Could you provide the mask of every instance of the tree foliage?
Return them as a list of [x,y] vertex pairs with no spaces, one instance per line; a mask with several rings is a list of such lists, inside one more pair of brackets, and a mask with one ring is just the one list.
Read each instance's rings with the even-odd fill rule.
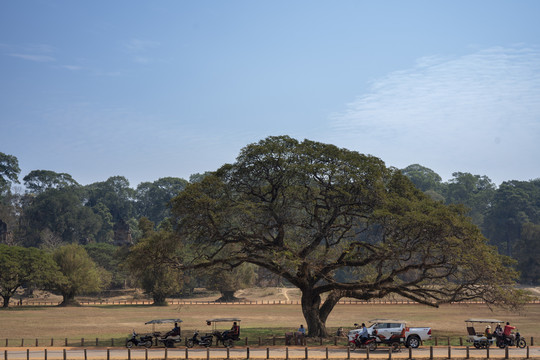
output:
[[[222,166],[216,173],[188,186],[173,202],[173,212],[177,218],[179,234],[191,248],[192,259],[182,262],[183,267],[202,267],[214,264],[248,262],[265,268],[283,277],[302,291],[302,308],[311,336],[327,336],[325,321],[340,298],[349,297],[366,300],[394,293],[422,303],[435,306],[446,302],[480,298],[491,304],[511,301],[512,287],[516,274],[512,271],[465,215],[463,208],[444,205],[425,196],[399,170],[387,168],[380,159],[309,140],[299,142],[286,136],[269,138],[243,148],[235,163]],[[352,269],[358,276],[348,281],[340,281],[335,276],[341,269]]]
[[74,244],[60,246],[53,253],[53,258],[60,270],[61,275],[56,278],[51,288],[59,293],[64,297],[61,306],[77,305],[75,298],[76,295],[92,293],[98,292],[104,288],[110,280],[110,275],[103,269],[98,267],[82,246]]
[[130,250],[126,263],[134,279],[139,283],[143,290],[153,298],[154,304],[159,306],[167,304],[166,298],[181,291],[183,280],[183,272],[168,265],[163,259],[174,259],[179,262],[182,256],[180,239],[172,230],[168,224],[163,224],[161,229],[154,231],[152,226],[147,219],[143,219],[141,226],[144,230],[144,237],[134,246]]
[[45,287],[50,283],[59,275],[57,266],[50,255],[42,251],[35,248],[26,248],[18,246],[11,246],[0,244],[0,295],[3,299],[3,307],[8,307],[10,300],[19,288],[23,286],[30,286]]
[[0,201],[2,196],[2,195],[10,191],[10,185],[13,183],[19,183],[18,176],[20,170],[18,160],[15,156],[6,154],[0,151]]
[[23,179],[25,185],[29,191],[36,194],[40,194],[49,189],[62,188],[70,186],[80,186],[69,174],[63,173],[57,173],[53,171],[49,170],[34,170],[27,174]]

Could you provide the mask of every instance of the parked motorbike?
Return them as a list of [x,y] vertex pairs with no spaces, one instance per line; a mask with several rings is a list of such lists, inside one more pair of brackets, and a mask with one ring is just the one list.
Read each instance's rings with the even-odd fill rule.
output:
[[153,340],[152,342],[153,338],[151,335],[145,335],[141,336],[138,338],[139,335],[134,331],[133,330],[131,338],[129,338],[126,342],[126,346],[127,348],[131,348],[135,346],[144,346],[145,348],[149,348],[152,346]]
[[197,345],[205,347],[209,347],[212,345],[213,339],[213,335],[209,335],[201,336],[201,338],[198,337],[199,334],[198,331],[195,331],[193,337],[189,339],[187,339],[186,346],[191,349],[194,345]]
[[355,337],[349,340],[349,347],[351,351],[353,351],[358,348],[359,349],[369,349],[369,351],[373,351],[377,349],[377,345],[376,338],[375,336],[368,336],[363,342],[358,333],[357,335],[356,333]]
[[503,348],[513,346],[520,348],[524,348],[528,345],[526,345],[526,340],[522,337],[521,336],[519,332],[515,332],[515,339],[512,339],[507,337],[503,335],[497,337],[496,345],[500,348]]

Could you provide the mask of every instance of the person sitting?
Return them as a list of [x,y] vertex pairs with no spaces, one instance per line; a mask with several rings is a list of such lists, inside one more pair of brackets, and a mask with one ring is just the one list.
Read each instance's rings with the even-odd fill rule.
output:
[[303,335],[305,335],[305,329],[303,325],[301,324],[298,330],[298,334],[299,333]]
[[361,326],[361,330],[359,335],[361,343],[363,344],[368,339],[369,335],[367,329],[364,322],[363,324],[362,322]]
[[236,322],[234,322],[233,325],[230,330],[224,332],[222,336],[226,339],[232,338],[230,339],[238,339],[240,333],[240,329]]
[[492,338],[491,327],[490,325],[487,325],[485,329],[485,330],[484,334],[487,339],[491,339]]
[[510,325],[508,321],[504,327],[503,334],[506,340],[507,339],[508,339],[512,341],[515,339],[515,336],[512,332],[512,330],[516,329],[516,327]]
[[168,335],[166,336],[179,336],[180,334],[180,328],[176,322],[175,323],[174,328],[166,334]]

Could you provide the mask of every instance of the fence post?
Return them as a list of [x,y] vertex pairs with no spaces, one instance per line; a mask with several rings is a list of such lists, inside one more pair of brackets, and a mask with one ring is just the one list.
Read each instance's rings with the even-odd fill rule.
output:
[[85,347],[84,352],[84,360],[85,360],[89,359],[87,357],[87,350]]
[[509,348],[507,345],[505,348],[505,359],[508,359],[509,352]]
[[531,335],[530,346],[534,346],[534,340],[532,336]]
[[526,355],[526,359],[529,359],[529,346],[527,346]]
[[392,356],[392,348],[393,347],[389,346],[388,351],[388,359],[391,360]]
[[249,359],[250,357],[250,349],[248,346],[246,349],[246,359]]
[[463,339],[461,336],[459,339],[460,346],[463,346]]
[[63,349],[63,360],[66,360],[67,358],[66,353],[66,349]]
[[211,359],[210,358],[209,348],[207,348],[206,357],[207,355],[207,360]]
[[451,347],[452,346],[448,345],[448,359],[451,359]]
[[433,346],[430,346],[430,357],[428,358],[433,359]]
[[329,357],[329,354],[328,347],[326,347],[326,359],[330,358]]
[[438,346],[438,337],[435,337],[435,346]]
[[258,339],[258,343],[260,347],[262,344],[262,340],[260,336]]
[[289,358],[289,354],[288,347],[286,347],[286,358],[285,356],[286,360],[290,359]]
[[24,339],[21,339],[21,347],[24,347]]
[[98,338],[96,338],[96,346],[98,346],[99,342]]
[[110,349],[107,349],[107,360],[110,360]]
[[488,347],[486,347],[486,358],[489,359],[490,357],[490,348]]
[[447,337],[447,345],[450,346],[451,344],[450,337]]
[[131,360],[131,350],[132,349],[128,348],[128,360]]
[[[148,348],[145,348],[145,360],[148,360]],[[187,351],[187,346],[186,349]]]
[[185,351],[185,359],[188,359],[189,358],[188,349],[186,346]]
[[38,340],[36,337],[35,342],[35,346],[38,347]]
[[276,339],[274,334],[273,337],[273,343],[272,341],[273,345],[274,347],[276,343]]
[[111,338],[111,346],[114,347],[114,338]]
[[366,349],[366,359],[369,359],[370,358],[370,354],[369,345]]
[[26,350],[26,359],[29,360],[30,358],[30,353],[28,347]]
[[410,346],[408,347],[409,353],[409,359],[412,359],[412,347]]
[[351,348],[347,347],[347,359],[350,359],[350,349]]
[[68,340],[69,339],[65,338],[65,345],[67,348],[68,344]]
[[165,347],[165,351],[164,358],[166,360],[168,359],[168,349],[169,348]]
[[266,349],[266,359],[269,359],[270,357],[270,352],[268,346]]
[[305,347],[305,359],[308,359],[308,349],[309,348]]
[[226,359],[230,359],[230,350],[228,346],[226,349]]
[[337,337],[334,337],[334,346],[337,346]]
[[81,347],[84,347],[84,338],[81,338]]
[[466,359],[469,359],[470,357],[470,351],[469,353],[470,349],[468,345],[466,348]]
[[4,359],[7,360],[8,360],[8,351],[6,350],[4,350]]
[[5,342],[7,344],[4,346],[8,347],[8,340],[7,337]]
[[44,360],[47,360],[48,355],[47,357],[48,353],[47,355],[47,350],[45,347],[44,352]]

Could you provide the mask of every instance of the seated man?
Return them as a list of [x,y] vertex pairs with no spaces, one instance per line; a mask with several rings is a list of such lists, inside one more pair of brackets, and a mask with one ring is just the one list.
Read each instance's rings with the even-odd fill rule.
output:
[[179,336],[180,334],[180,328],[177,323],[175,323],[174,328],[165,335],[170,336]]
[[231,330],[226,331],[222,334],[225,339],[230,339],[228,338],[234,339],[238,339],[240,333],[240,329],[236,322],[234,322],[232,327]]

